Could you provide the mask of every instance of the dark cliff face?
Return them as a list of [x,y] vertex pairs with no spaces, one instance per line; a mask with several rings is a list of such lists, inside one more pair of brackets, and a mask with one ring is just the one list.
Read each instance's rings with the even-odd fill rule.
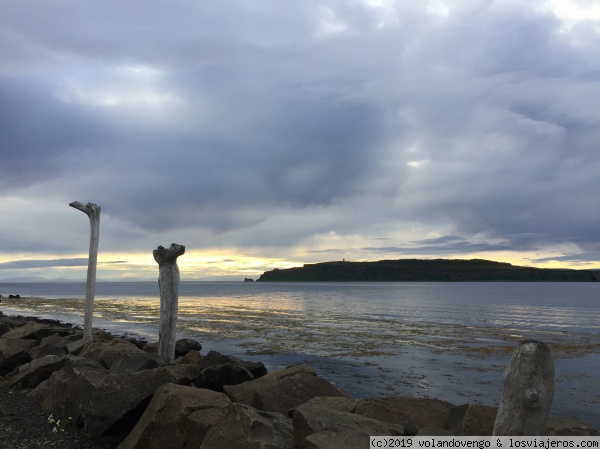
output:
[[277,269],[265,272],[257,281],[336,282],[380,282],[435,281],[452,281],[456,282],[477,281],[571,281],[582,282],[598,280],[598,272],[587,270],[573,270],[543,269],[528,267],[520,267],[509,264],[482,260],[449,260],[443,259],[429,260],[406,259],[372,262],[331,262],[311,264],[289,269]]

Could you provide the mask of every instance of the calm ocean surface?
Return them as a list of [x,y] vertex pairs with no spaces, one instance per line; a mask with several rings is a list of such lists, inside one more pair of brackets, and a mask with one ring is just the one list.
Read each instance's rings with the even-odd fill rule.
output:
[[[213,350],[264,362],[270,371],[291,363],[306,362],[315,367],[319,374],[356,397],[403,395],[438,397],[456,404],[476,402],[497,406],[500,399],[503,372],[516,345],[522,339],[538,339],[550,344],[556,359],[556,390],[552,414],[578,416],[600,429],[600,283],[286,283],[200,282],[180,284],[178,337],[191,337],[203,343],[203,353]],[[96,285],[94,325],[116,333],[131,333],[156,341],[159,309],[159,286],[154,283],[102,283]],[[41,316],[78,324],[83,324],[84,283],[0,284],[0,293],[5,297],[0,307],[4,313]],[[5,298],[18,293],[23,298],[16,300]]]

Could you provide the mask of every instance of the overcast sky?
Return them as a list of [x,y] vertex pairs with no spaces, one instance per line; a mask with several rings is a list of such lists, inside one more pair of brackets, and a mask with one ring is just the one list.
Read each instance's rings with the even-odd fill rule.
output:
[[67,205],[74,201],[101,205],[99,278],[156,278],[159,269],[151,254],[158,245],[183,244],[188,250],[179,260],[183,280],[228,275],[255,277],[266,270],[328,260],[370,260],[408,258],[482,258],[543,267],[600,268],[600,5],[594,0],[361,0],[283,1],[279,0],[151,1],[0,0],[0,280],[24,276],[85,278],[90,224],[85,214]]

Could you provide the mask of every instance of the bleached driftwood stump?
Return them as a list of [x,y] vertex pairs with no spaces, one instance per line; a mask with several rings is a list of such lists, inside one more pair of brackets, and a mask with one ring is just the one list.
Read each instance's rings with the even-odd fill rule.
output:
[[178,292],[180,280],[180,276],[179,269],[177,265],[177,258],[185,253],[185,246],[173,243],[170,248],[166,249],[160,245],[153,253],[154,259],[159,265],[159,274],[160,304],[159,341],[158,354],[165,363],[173,363],[175,356],[176,330],[178,307]]
[[551,350],[545,343],[537,340],[524,340],[517,347],[504,374],[502,397],[494,426],[493,435],[504,436],[539,436],[543,434],[545,423],[553,401],[555,383],[554,360]]
[[93,321],[93,307],[95,291],[96,273],[99,237],[99,226],[101,207],[94,203],[88,203],[85,205],[76,201],[68,205],[82,211],[88,215],[90,222],[90,238],[86,293],[84,324],[84,332],[83,337],[84,341],[93,341],[92,323]]

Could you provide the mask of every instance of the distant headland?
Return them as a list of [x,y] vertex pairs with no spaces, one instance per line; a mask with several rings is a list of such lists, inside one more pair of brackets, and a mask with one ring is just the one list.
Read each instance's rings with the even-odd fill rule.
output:
[[262,282],[403,282],[416,281],[425,282],[429,281],[444,282],[501,281],[546,282],[600,282],[600,270],[551,269],[517,266],[511,264],[480,259],[465,260],[459,259],[400,259],[368,262],[355,262],[339,261],[316,263],[288,269],[276,269],[263,273],[257,281]]

